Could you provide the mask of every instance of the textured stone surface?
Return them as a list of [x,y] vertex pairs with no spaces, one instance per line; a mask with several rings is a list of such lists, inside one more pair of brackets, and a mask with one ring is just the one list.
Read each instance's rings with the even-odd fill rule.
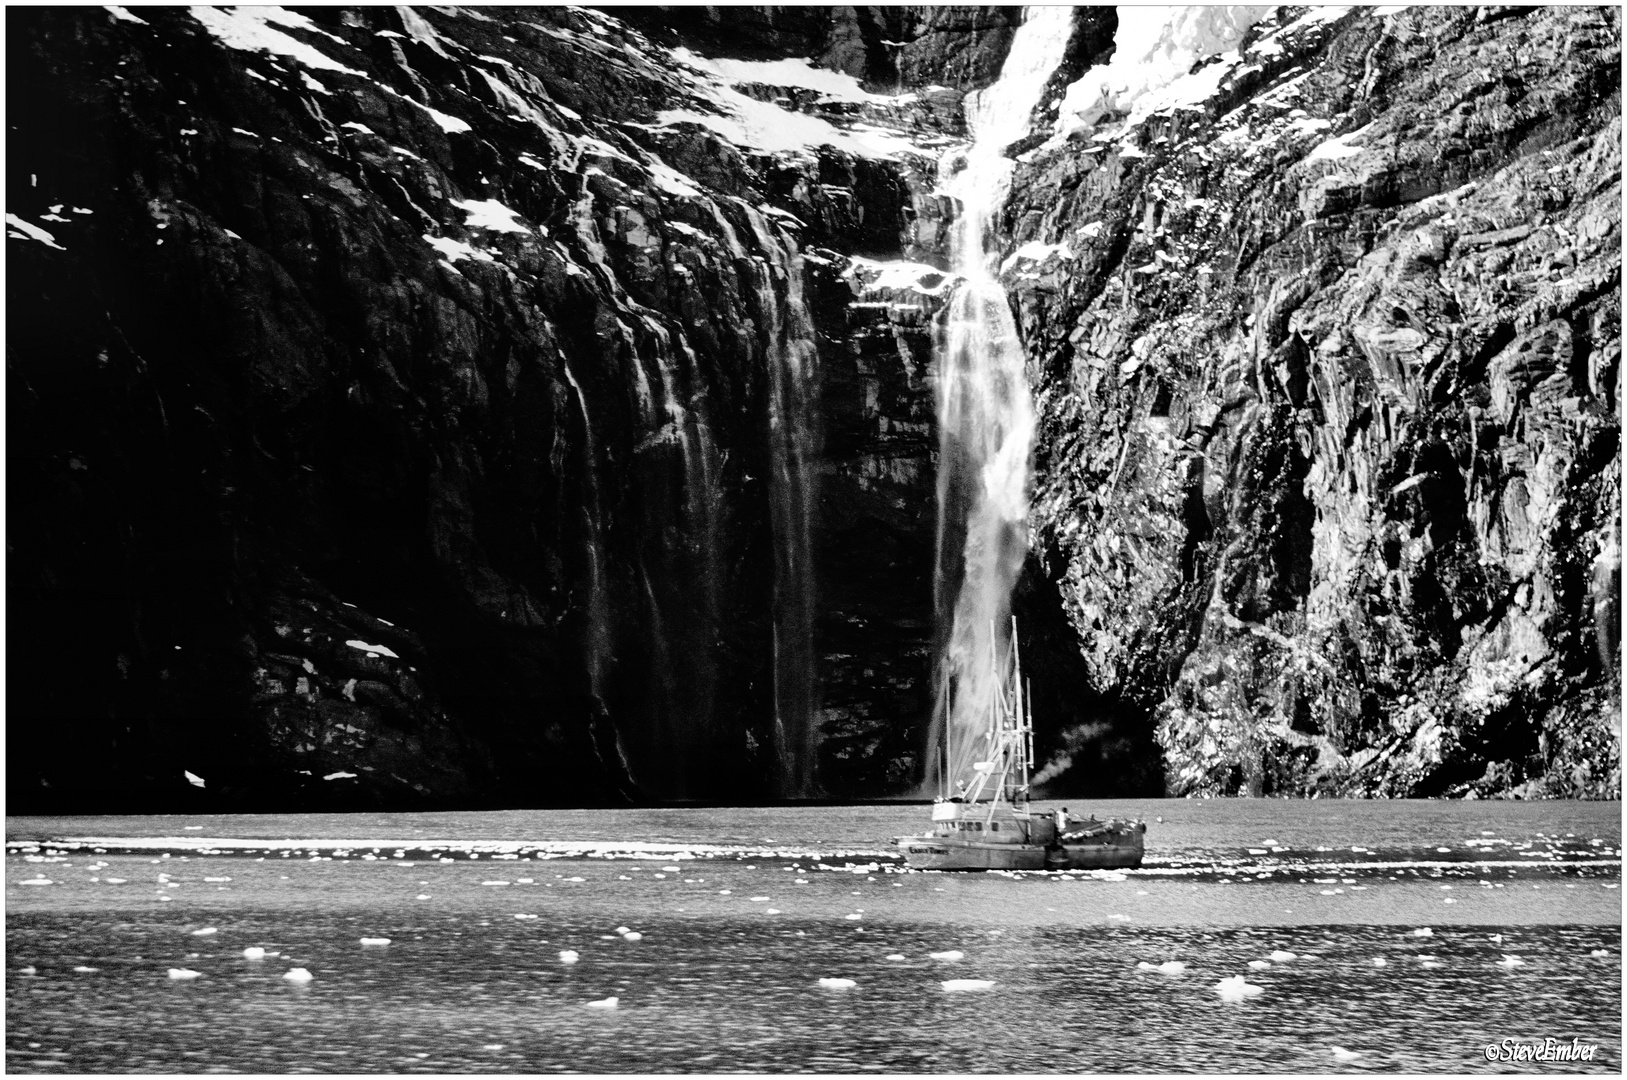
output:
[[[323,62],[225,47],[184,9],[19,9],[9,13],[8,211],[53,239],[8,228],[9,555],[8,771],[13,809],[292,808],[774,798],[799,788],[775,711],[776,437],[772,414],[800,281],[819,350],[810,378],[813,731],[813,793],[877,797],[914,788],[930,703],[935,490],[932,353],[953,204],[934,192],[937,155],[964,135],[962,96],[993,79],[1010,44],[1016,8],[794,8],[314,10],[270,27]],[[1007,252],[1033,240],[1069,248],[1006,266],[1040,411],[1032,555],[1015,597],[1053,792],[1619,795],[1620,18],[1615,9],[1408,9],[1383,18],[1361,9],[1325,23],[1288,8],[1254,31],[1216,95],[1111,140],[1027,141],[1001,227]],[[882,160],[828,147],[771,155],[660,112],[714,110],[664,45],[747,59],[806,57],[902,100],[833,100],[806,88],[741,82],[739,93],[809,117],[907,132],[918,151]],[[1066,83],[1113,54],[1114,9],[1084,8],[1037,118],[1049,125]],[[490,199],[515,213],[512,229],[476,209]]]
[[[1619,479],[1620,229],[1619,12],[1596,8],[1485,10],[1413,8],[1386,18],[1364,12],[1274,35],[1201,106],[1153,118],[1122,142],[1090,145],[1087,131],[1021,169],[1009,215],[1017,240],[1067,241],[1077,258],[1016,266],[1009,277],[1032,348],[1042,412],[1035,531],[1083,647],[1093,686],[1110,697],[1119,730],[1155,725],[1172,793],[1619,794]],[[1293,9],[1250,35],[1257,42],[1298,13]]]

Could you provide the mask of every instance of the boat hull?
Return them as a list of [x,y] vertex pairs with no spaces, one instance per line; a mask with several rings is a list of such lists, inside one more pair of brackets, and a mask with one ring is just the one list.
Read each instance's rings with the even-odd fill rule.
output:
[[895,841],[909,867],[916,869],[945,870],[1067,870],[1135,868],[1141,866],[1144,850],[1141,834],[1117,837],[1117,841],[1044,846],[1035,844],[964,841],[953,837],[931,836],[900,837]]

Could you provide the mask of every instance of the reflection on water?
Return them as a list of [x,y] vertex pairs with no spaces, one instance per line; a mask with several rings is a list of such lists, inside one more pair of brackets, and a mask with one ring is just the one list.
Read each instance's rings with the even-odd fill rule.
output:
[[[910,830],[920,807],[671,811],[668,831],[600,837],[588,812],[227,819],[10,820],[7,868],[7,1070],[15,1072],[745,1072],[1584,1071],[1621,1070],[1620,830],[1617,807],[1412,804],[1413,829],[1393,806],[1260,803],[1144,803],[1143,817],[1169,817],[1157,865],[1130,874],[947,874],[904,872],[893,860],[852,857],[866,835]],[[1593,1062],[1522,1066],[1484,1060],[1487,1043],[1548,1037],[1600,1044]],[[597,858],[554,858],[536,847],[472,850],[499,841],[602,840]],[[49,844],[64,835],[184,838],[162,850]],[[601,857],[658,836],[711,857]],[[1215,983],[1241,974],[1262,993],[1237,1005],[1221,1001]],[[260,846],[222,854],[217,839],[259,836]],[[992,982],[986,991],[946,992],[951,978]],[[410,847],[338,845],[366,837],[414,841]],[[305,987],[281,978],[293,966],[315,974]],[[171,981],[170,967],[201,972],[195,981]],[[1137,967],[1184,962],[1177,975]],[[615,996],[615,1010],[586,1007]]]
[[[461,1071],[932,1072],[1488,1070],[1480,1048],[1505,1037],[1575,1037],[1604,1043],[1596,1071],[1620,1070],[1620,930],[1600,926],[1438,930],[1428,939],[1389,927],[1324,926],[1263,929],[995,927],[902,923],[857,930],[833,921],[787,925],[736,919],[643,922],[637,944],[609,935],[603,920],[535,923],[438,914],[393,923],[365,918],[244,913],[202,947],[180,927],[149,921],[94,927],[55,916],[13,919],[7,948],[14,958],[50,956],[33,977],[10,974],[7,1065],[11,1071]],[[1225,1005],[1213,989],[1217,979],[1242,973],[1264,993],[1242,1005]],[[994,980],[987,993],[947,993],[940,984],[951,977]],[[242,960],[239,941],[262,941],[282,955],[258,962]],[[1137,962],[1186,961],[1179,977],[1140,971]],[[164,967],[180,962],[206,975],[194,982],[169,982]],[[317,979],[301,988],[279,978],[290,966],[308,966]],[[387,948],[362,948],[358,937],[379,931],[393,939]],[[1294,952],[1296,959],[1250,970],[1277,950]],[[852,989],[823,990],[820,977],[852,978]],[[585,1003],[615,995],[614,1012],[589,1010]],[[1512,971],[1496,964],[1506,952],[1528,958]],[[1334,1059],[1335,1044],[1362,1055],[1351,1063]],[[932,961],[929,952],[963,951],[960,961]],[[558,962],[564,947],[580,950],[579,964]]]

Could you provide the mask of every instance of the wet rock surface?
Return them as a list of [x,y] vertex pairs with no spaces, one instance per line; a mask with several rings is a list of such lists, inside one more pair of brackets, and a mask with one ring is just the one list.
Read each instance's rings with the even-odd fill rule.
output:
[[1620,229],[1619,13],[1598,9],[1411,9],[1383,17],[1359,10],[1332,22],[1298,20],[1294,8],[1256,27],[1215,96],[1120,133],[1112,123],[1036,153],[1020,170],[1008,212],[1015,239],[1069,244],[1069,254],[1019,262],[1007,275],[1031,345],[1041,410],[1035,533],[1084,651],[1091,685],[1118,701],[1116,730],[1155,729],[1171,794],[1619,795],[1619,481]]
[[[931,700],[937,439],[932,365],[954,204],[935,192],[938,156],[965,135],[962,98],[999,74],[1018,8],[585,9],[20,10],[11,14],[8,184],[9,776],[13,810],[470,806],[898,795],[920,782]],[[1015,599],[1055,793],[1619,794],[1620,14],[1606,9],[1414,9],[1319,22],[1289,8],[1255,29],[1213,97],[1138,125],[1026,141],[1004,218],[1005,280],[1026,341],[1040,418],[1031,557]],[[1048,126],[1066,83],[1113,55],[1114,9],[1083,9],[1036,119]],[[721,77],[707,58],[809,62],[855,81],[836,93],[780,67]]]

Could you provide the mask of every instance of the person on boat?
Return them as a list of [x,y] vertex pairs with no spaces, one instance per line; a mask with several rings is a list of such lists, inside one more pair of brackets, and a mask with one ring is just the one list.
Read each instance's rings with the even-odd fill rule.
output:
[[1068,816],[1068,807],[1063,807],[1056,811],[1054,816],[1057,835],[1060,838],[1067,828]]

